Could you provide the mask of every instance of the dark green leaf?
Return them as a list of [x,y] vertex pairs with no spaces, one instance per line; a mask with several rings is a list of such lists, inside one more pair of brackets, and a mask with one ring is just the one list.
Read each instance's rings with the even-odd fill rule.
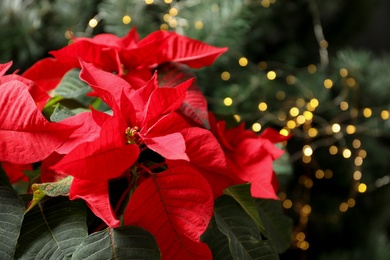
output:
[[283,252],[289,248],[291,242],[292,224],[292,219],[286,216],[282,210],[281,202],[277,200],[267,199],[255,199],[255,203],[257,207],[260,217],[263,223],[268,236],[279,253]]
[[234,259],[244,260],[247,259],[279,259],[279,258],[277,253],[268,240],[262,240],[261,234],[255,223],[252,219],[233,198],[226,196],[222,196],[215,201],[215,220],[220,231],[228,237],[230,252]]
[[11,188],[12,188],[12,186],[9,179],[7,175],[1,166],[1,163],[0,165],[0,186],[5,186]]
[[100,259],[160,259],[160,252],[154,237],[147,231],[139,227],[122,227],[118,228],[109,228],[103,231],[97,232],[87,237],[83,243],[78,248],[75,252],[72,258],[76,260],[81,259],[85,260]]
[[65,107],[60,104],[57,104],[51,116],[50,117],[50,121],[54,122],[58,122],[62,121],[62,120],[70,117],[75,115],[72,111]]
[[55,90],[55,95],[58,95],[68,99],[76,98],[82,96],[83,96],[92,90],[88,84],[82,81],[79,77],[80,69],[72,69],[65,74],[61,80],[59,84]]
[[254,200],[250,192],[250,184],[242,184],[238,185],[232,186],[224,190],[224,194],[225,194],[231,197],[237,201],[245,211],[252,219],[256,224],[260,231],[263,232],[265,231],[263,224],[258,213],[256,205],[254,204]]
[[201,240],[207,244],[212,252],[213,260],[232,260],[234,259],[231,254],[230,251],[228,238],[219,230],[217,224],[215,220],[215,217],[213,217],[209,224],[208,228],[207,229],[203,235],[202,234]]
[[0,247],[0,259],[5,260],[10,259],[14,259],[14,255],[17,242],[22,224],[25,209],[23,201],[14,191],[7,187],[0,186]]
[[39,206],[35,207],[25,215],[25,217],[18,242],[16,253],[16,259],[70,259],[73,253],[76,249],[88,235],[86,221],[86,206],[80,201],[70,201],[66,198],[62,197],[56,197],[39,203]]

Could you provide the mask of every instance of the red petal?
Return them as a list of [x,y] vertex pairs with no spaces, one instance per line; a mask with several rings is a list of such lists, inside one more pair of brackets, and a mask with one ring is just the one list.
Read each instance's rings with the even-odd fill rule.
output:
[[185,152],[185,146],[186,148],[185,142],[183,136],[179,133],[174,133],[163,136],[151,137],[142,137],[142,139],[148,148],[156,152],[162,156],[167,159],[174,160],[184,160],[188,161],[189,159]]
[[137,45],[139,41],[139,36],[137,32],[136,27],[133,27],[125,36],[121,38],[121,43],[122,47],[126,49],[135,48]]
[[134,89],[138,89],[142,87],[151,79],[153,74],[152,74],[150,69],[148,68],[139,68],[141,69],[136,69],[128,71],[129,72],[121,77],[126,80]]
[[[225,155],[220,145],[211,132],[205,129],[197,128],[193,127],[193,128],[184,129],[181,131],[186,143],[186,153],[189,158],[189,163],[199,171],[203,176],[209,182],[213,192],[214,198],[216,198],[222,194],[223,190],[229,186],[240,183],[238,178],[231,174],[227,167]],[[178,161],[167,160],[168,167],[182,165],[182,162]]]
[[2,162],[1,161],[0,166],[6,173],[8,177],[11,184],[12,184],[19,181],[28,181],[28,177],[23,173],[23,171],[28,170],[32,170],[32,165],[30,164],[14,164],[6,162]]
[[115,49],[111,48],[107,48],[106,46],[92,43],[87,41],[78,41],[67,46],[59,50],[50,52],[57,60],[74,68],[80,68],[79,59],[89,63],[93,63],[97,67],[106,71],[119,73],[121,76],[122,72],[122,65],[119,59],[118,53]]
[[86,38],[82,37],[76,38],[75,37],[74,42],[85,41],[105,46],[114,48],[118,50],[119,51],[123,49],[136,47],[139,40],[139,37],[135,28],[133,28],[133,29],[129,31],[127,35],[121,38],[113,34],[104,33],[100,34],[97,35],[92,38]]
[[213,213],[213,201],[211,191],[209,185],[198,172],[188,167],[177,167],[152,176],[140,184],[132,196],[124,214],[125,225],[135,225],[140,226],[146,229],[154,235],[161,251],[163,259],[211,259],[211,254],[208,246],[200,241],[200,236],[206,229]]
[[208,129],[210,129],[210,125],[208,117],[208,114],[207,101],[203,94],[199,89],[192,87],[188,89],[186,93],[186,97],[183,102],[181,106],[181,111],[187,116],[200,125]]
[[142,126],[142,122],[145,116],[147,104],[150,97],[154,90],[158,88],[157,78],[157,74],[155,73],[151,79],[142,87],[133,92],[127,99],[128,99],[127,103],[131,103],[130,107],[136,111],[132,113],[128,113],[127,108],[123,106],[122,105],[122,110],[130,115],[131,119],[131,122],[139,127]]
[[260,135],[261,139],[262,138],[270,140],[273,143],[279,143],[287,140],[291,138],[291,135],[286,136],[282,135],[277,131],[274,129],[270,128],[266,128]]
[[178,85],[174,88],[156,88],[151,95],[147,104],[145,116],[141,125],[153,120],[162,115],[167,114],[179,108],[182,103],[186,95],[186,91],[191,85],[194,79],[190,79]]
[[46,58],[37,62],[23,73],[22,76],[33,81],[39,88],[46,92],[50,91],[56,87],[66,72],[73,68],[71,64],[62,63],[55,59],[51,58]]
[[161,31],[155,31],[139,42],[138,47],[141,51],[137,53],[141,62],[140,66],[150,67],[167,62],[177,62],[185,64],[193,68],[199,68],[211,65],[219,55],[227,51],[227,48],[220,48],[209,45],[197,40],[188,38],[188,37],[177,34],[173,32]]
[[91,107],[91,111],[92,117],[95,122],[98,126],[102,127],[106,121],[110,119],[111,117],[110,115],[104,112],[98,111],[100,110],[96,110],[92,108]]
[[59,123],[51,123],[47,121],[36,106],[34,101],[31,96],[26,85],[19,81],[11,81],[1,85],[0,105],[1,109],[0,114],[0,161],[7,161],[18,164],[25,164],[40,161],[47,157],[65,141],[78,126],[69,126]]
[[[120,107],[121,96],[123,91],[125,94],[129,94],[132,92],[132,88],[130,86],[126,81],[110,72],[107,72],[97,68],[92,64],[80,60],[81,65],[82,69],[80,73],[80,78],[89,84],[94,90],[98,89],[102,89],[108,92],[112,95],[114,99],[116,104]],[[110,107],[114,104],[108,104]]]
[[[0,77],[3,76],[12,65],[13,63],[11,60],[10,62],[2,64],[0,64]],[[1,84],[1,80],[0,82]]]
[[94,119],[91,113],[87,112],[84,112],[63,120],[60,122],[67,125],[82,125],[72,133],[66,142],[57,149],[56,148],[56,152],[60,154],[66,154],[68,153],[81,143],[90,142],[98,138],[100,133],[101,127],[95,123]]
[[234,154],[230,153],[227,156],[230,160],[229,168],[234,170],[238,177],[244,181],[251,183],[251,195],[258,198],[264,198],[277,199],[275,187],[277,186],[274,182],[273,161],[277,155],[281,155],[283,151],[277,148],[274,144],[267,140],[251,139],[242,140],[242,143],[237,147]]
[[189,127],[188,123],[180,116],[176,113],[173,112],[160,118],[155,124],[150,127],[147,125],[142,128],[140,132],[140,136],[148,147],[149,148],[163,156],[164,158],[169,159],[175,160],[180,159],[188,161],[188,157],[186,154],[186,148],[185,141],[180,131],[185,128]]
[[116,217],[111,206],[109,196],[108,181],[95,181],[83,180],[76,178],[74,178],[71,185],[69,197],[72,200],[81,198],[81,199],[85,200],[88,206],[93,212],[96,216],[100,218],[110,227],[118,227],[120,223]]
[[141,131],[141,135],[146,135],[150,137],[153,136],[161,136],[182,131],[183,129],[191,127],[185,119],[177,113],[176,112],[172,112],[172,113],[165,115],[160,118],[159,118],[157,122],[152,122],[151,124],[147,124]]
[[12,74],[4,76],[0,79],[0,83],[3,84],[10,81],[16,80],[21,82],[28,86],[29,91],[31,96],[34,100],[38,108],[41,110],[43,109],[46,103],[50,98],[46,91],[43,90],[34,83],[33,81],[16,74]]
[[133,144],[127,145],[125,139],[125,127],[122,126],[117,118],[113,117],[105,123],[101,130],[100,137],[91,142],[81,144],[64,157],[61,161],[52,167],[52,169],[68,174],[81,179],[92,180],[106,180],[118,177],[135,162],[139,154],[139,149],[137,145]]

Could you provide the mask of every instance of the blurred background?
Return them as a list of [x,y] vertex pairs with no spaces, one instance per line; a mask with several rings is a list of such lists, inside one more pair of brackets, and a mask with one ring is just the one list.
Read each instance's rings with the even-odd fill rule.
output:
[[390,259],[390,55],[390,0],[294,0],[102,0],[1,0],[0,5],[0,63],[14,60],[13,69],[22,72],[39,59],[48,56],[48,52],[68,44],[72,35],[79,37],[88,37],[105,32],[122,36],[135,26],[142,37],[158,29],[174,31],[213,45],[229,47],[229,51],[218,59],[213,66],[196,71],[199,84],[209,100],[210,109],[230,120],[231,125],[246,121],[246,127],[256,132],[272,126],[283,134],[293,134],[293,139],[281,145],[286,149],[285,155],[274,164],[280,183],[279,195],[286,213],[295,221],[290,250],[281,255],[281,259]]

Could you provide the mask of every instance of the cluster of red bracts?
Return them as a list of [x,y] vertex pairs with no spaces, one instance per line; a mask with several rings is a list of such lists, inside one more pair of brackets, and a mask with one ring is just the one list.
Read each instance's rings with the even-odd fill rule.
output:
[[[73,176],[69,196],[71,200],[80,198],[85,200],[90,209],[110,227],[125,225],[135,225],[143,227],[154,235],[164,258],[178,257],[181,253],[190,254],[206,260],[211,257],[210,249],[200,239],[213,214],[213,202],[228,186],[250,182],[252,197],[277,199],[276,194],[277,182],[271,163],[283,153],[274,144],[288,139],[274,130],[268,128],[259,136],[243,126],[227,129],[224,121],[219,121],[208,111],[206,99],[196,87],[193,79],[189,79],[178,68],[174,79],[169,78],[169,73],[160,81],[159,69],[168,63],[183,64],[191,68],[198,68],[211,65],[218,56],[225,52],[227,48],[219,48],[170,32],[158,31],[141,40],[134,29],[122,38],[109,34],[98,35],[91,39],[75,37],[72,44],[50,53],[53,57],[40,60],[20,76],[15,74],[5,75],[12,62],[0,65],[0,163],[12,182],[25,178],[22,171],[31,168],[31,164],[39,162],[41,166],[40,182],[55,182],[67,176]],[[100,98],[111,108],[110,113],[92,108],[58,122],[50,122],[43,116],[42,111],[65,73],[74,68],[81,68],[80,79],[88,84],[94,91],[88,95]],[[121,198],[122,212],[111,205],[109,195],[109,181],[122,178],[128,180],[129,187]],[[151,159],[146,156],[153,153]]]

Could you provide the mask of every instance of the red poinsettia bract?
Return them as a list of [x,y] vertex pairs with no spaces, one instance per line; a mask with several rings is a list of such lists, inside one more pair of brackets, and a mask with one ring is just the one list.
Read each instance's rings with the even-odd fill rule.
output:
[[5,80],[4,84],[0,77],[0,108],[0,161],[4,161],[17,164],[26,164],[40,161],[47,157],[56,149],[65,142],[75,129],[81,125],[71,126],[60,123],[49,122],[41,113],[29,91],[29,86],[25,84],[23,80],[14,79],[12,80]]
[[244,129],[244,124],[241,124],[237,127],[226,129],[226,123],[223,121],[216,121],[214,116],[210,114],[212,130],[220,142],[227,158],[227,163],[231,176],[240,180],[238,183],[251,183],[251,193],[253,197],[273,199],[278,199],[276,194],[277,190],[277,179],[272,165],[273,161],[280,157],[284,151],[276,147],[274,144],[288,140],[291,136],[283,136],[273,129],[269,128],[262,132],[260,136],[249,130]]
[[81,68],[79,59],[93,64],[97,67],[106,71],[112,72],[125,79],[135,88],[141,87],[149,80],[152,75],[151,69],[155,68],[160,64],[168,62],[178,62],[194,68],[198,68],[211,65],[215,59],[227,50],[227,48],[220,48],[208,45],[204,43],[178,34],[173,32],[161,31],[157,31],[140,40],[135,28],[125,36],[120,38],[112,34],[105,34],[96,36],[92,39],[86,38],[75,38],[73,43],[59,50],[50,52],[53,57],[43,59],[39,61],[22,74],[23,76],[34,81],[39,87],[47,91],[54,89],[66,72],[73,68]]

